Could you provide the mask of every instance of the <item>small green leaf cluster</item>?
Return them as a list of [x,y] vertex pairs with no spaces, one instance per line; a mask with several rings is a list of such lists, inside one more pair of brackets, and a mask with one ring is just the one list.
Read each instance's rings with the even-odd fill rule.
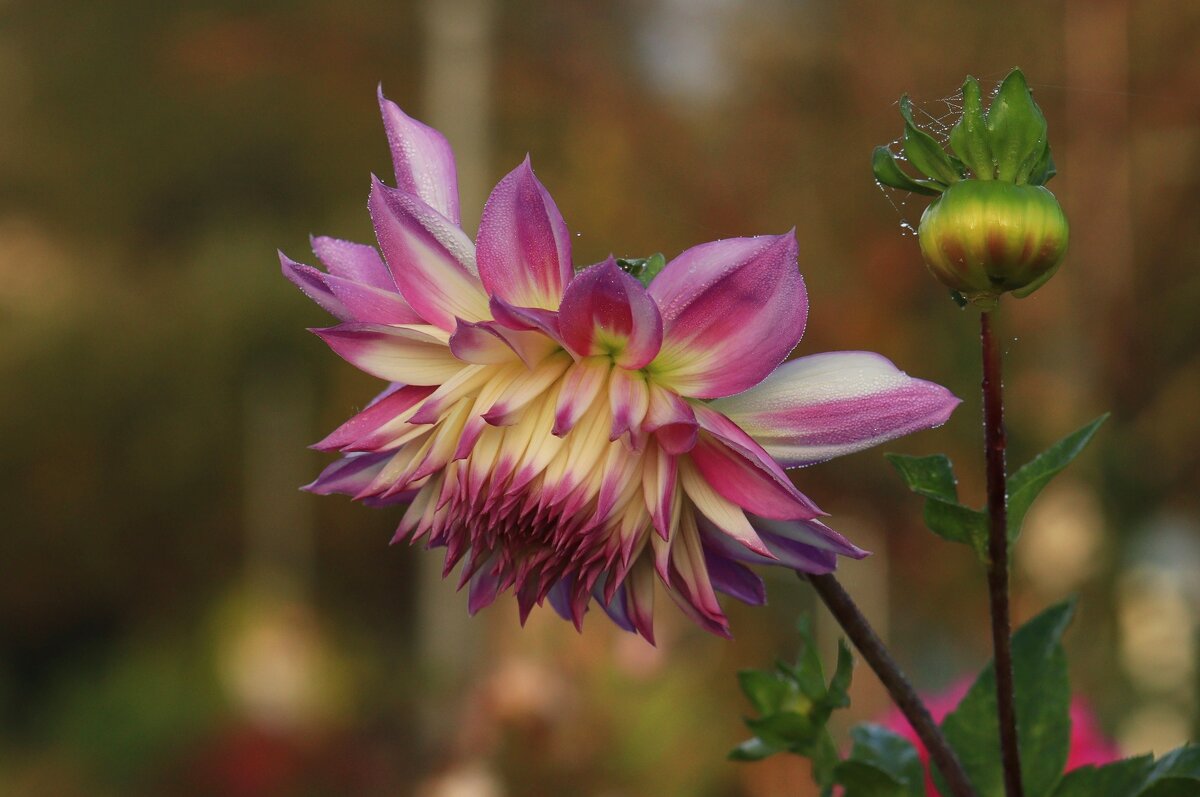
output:
[[657,253],[645,258],[616,258],[616,263],[622,270],[638,279],[642,284],[648,287],[650,283],[662,270],[666,264],[666,257],[661,253]]
[[[912,491],[925,498],[924,517],[927,527],[943,539],[972,546],[982,563],[988,561],[988,520],[985,512],[962,504],[957,497],[957,482],[951,461],[945,455],[917,456],[884,454]],[[1056,442],[1008,477],[1007,488],[1008,500],[1007,533],[1010,546],[1018,539],[1025,517],[1036,498],[1055,476],[1068,466],[1084,449],[1107,418],[1105,414]]]
[[1022,71],[1015,69],[1004,80],[987,110],[983,108],[982,92],[977,80],[969,75],[963,85],[963,115],[951,130],[949,140],[952,153],[945,152],[943,146],[914,122],[911,99],[905,96],[900,99],[900,110],[905,124],[902,143],[905,158],[921,175],[914,178],[903,171],[894,155],[885,147],[877,147],[871,156],[875,178],[882,184],[920,194],[936,196],[955,183],[965,179],[996,180],[1022,185],[1043,185],[1055,175],[1055,168],[1048,141],[1046,119],[1032,96]]
[[826,726],[834,710],[848,706],[853,660],[845,641],[839,641],[837,665],[828,683],[806,619],[800,621],[801,649],[795,665],[778,662],[774,670],[745,670],[738,673],[741,688],[760,716],[744,719],[754,736],[732,750],[729,758],[741,761],[755,761],[785,751],[811,759],[814,778],[824,795],[831,795],[836,784],[842,786],[846,797],[922,797],[924,774],[916,749],[902,737],[881,726],[866,725],[853,729],[854,746],[849,757],[842,760]]
[[[783,751],[810,758],[814,777],[824,797],[830,797],[839,786],[843,797],[925,797],[926,772],[915,747],[904,737],[878,724],[862,724],[851,730],[851,753],[842,759],[826,727],[833,710],[847,706],[852,663],[846,644],[840,644],[836,672],[828,684],[806,624],[801,625],[803,645],[797,665],[778,664],[774,671],[747,670],[739,673],[742,689],[761,716],[745,720],[755,735],[730,753],[730,759],[752,762]],[[1062,638],[1074,615],[1074,601],[1065,601],[1047,609],[1018,629],[1011,640],[1023,790],[1026,797],[1197,797],[1200,793],[1200,745],[1181,748],[1156,761],[1149,755],[1063,773],[1071,750],[1070,683]],[[944,717],[940,728],[979,797],[1005,797],[997,713],[997,688],[994,664],[989,661],[955,709]],[[942,794],[951,793],[937,768],[930,773]]]

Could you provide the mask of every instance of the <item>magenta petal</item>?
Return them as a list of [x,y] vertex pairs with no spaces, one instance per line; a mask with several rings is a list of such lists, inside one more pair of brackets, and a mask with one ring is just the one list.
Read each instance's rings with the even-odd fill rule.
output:
[[449,349],[458,359],[475,364],[495,364],[508,362],[515,359],[515,352],[508,342],[494,329],[494,325],[490,322],[473,323],[459,320],[454,333],[449,338]]
[[510,329],[520,331],[538,330],[561,344],[561,337],[558,314],[554,311],[531,307],[524,307],[513,305],[494,295],[489,302],[490,310],[497,323]]
[[331,274],[337,277],[391,292],[396,292],[396,284],[386,265],[375,248],[371,246],[324,236],[318,236],[311,239],[312,249]]
[[711,582],[715,589],[751,605],[764,605],[766,601],[766,590],[762,579],[751,570],[705,544],[704,548],[705,560]]
[[611,256],[606,261],[589,267],[576,275],[566,289],[559,312],[559,323],[564,342],[578,356],[609,355],[618,366],[634,371],[648,364],[658,352],[662,341],[662,321],[655,303],[638,280],[622,270]]
[[340,458],[325,468],[316,480],[301,489],[320,495],[341,494],[353,496],[358,494],[370,484],[393,456],[392,451],[379,454],[351,454]]
[[378,99],[391,152],[398,188],[419,197],[428,205],[456,224],[460,222],[456,167],[452,149],[440,132],[409,117],[394,103],[386,99],[380,86],[378,90]]
[[762,517],[778,519],[813,518],[824,513],[791,483],[786,474],[757,443],[726,418],[703,405],[695,405],[694,409],[698,423],[703,432],[689,455],[708,483],[725,499]]
[[435,388],[428,386],[406,386],[402,385],[382,396],[369,406],[348,420],[322,440],[311,447],[323,451],[335,450],[352,445],[365,436],[373,432],[431,394]]
[[325,276],[325,281],[329,288],[349,313],[352,320],[364,322],[392,324],[422,324],[426,323],[394,288],[384,290],[330,274]]
[[477,237],[477,254],[480,276],[488,293],[516,306],[554,310],[558,308],[565,287],[573,275],[569,233],[554,201],[535,176],[527,157],[524,162],[500,181],[493,191],[484,208]]
[[694,412],[686,400],[673,392],[651,384],[648,410],[642,425],[643,431],[654,434],[663,450],[670,454],[676,455],[685,453],[694,447],[698,436],[698,427]]
[[368,205],[382,251],[400,292],[417,313],[429,322],[447,331],[453,331],[458,317],[471,322],[490,319],[486,295],[474,271],[473,244],[461,230],[414,195],[387,187],[374,178]]
[[328,328],[311,330],[320,337],[341,357],[365,372],[387,380],[412,385],[439,385],[458,373],[466,365],[450,353],[444,333],[439,337],[436,327],[400,326],[351,322]]
[[786,362],[757,386],[741,394],[713,402],[712,408],[727,416],[762,445],[768,453],[786,467],[811,464],[864,449],[909,433],[943,424],[960,401],[945,388],[934,383],[910,377],[880,355],[868,352],[835,352],[809,356]]
[[293,261],[280,251],[278,254],[284,276],[319,306],[340,320],[351,320],[352,314],[333,293],[328,284],[328,275],[313,267]]
[[700,398],[713,398],[738,393],[758,383],[788,355],[803,333],[807,312],[807,298],[797,263],[797,245],[793,233],[777,236],[729,239],[693,247],[672,260],[648,287],[659,308],[665,325],[661,352],[651,366],[658,379],[683,394]]

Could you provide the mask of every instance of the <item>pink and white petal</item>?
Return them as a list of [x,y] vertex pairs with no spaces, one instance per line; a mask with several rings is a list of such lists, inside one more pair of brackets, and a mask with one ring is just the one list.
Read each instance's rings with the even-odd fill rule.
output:
[[717,400],[710,407],[729,418],[760,443],[770,455],[786,467],[807,465],[858,451],[912,432],[942,425],[961,401],[941,385],[908,376],[884,356],[868,352],[835,352],[813,355],[786,362],[759,385],[739,395]]
[[788,355],[803,333],[807,312],[807,297],[797,262],[797,245],[793,232],[780,236],[728,239],[693,247],[672,260],[651,283],[648,291],[658,305],[665,326],[661,351],[650,367],[658,381],[682,394],[699,398],[715,398],[741,392],[758,383]]
[[606,383],[611,366],[605,357],[588,357],[578,361],[571,366],[563,377],[563,383],[558,395],[552,434],[560,437],[568,433],[591,407],[593,403]]
[[511,362],[517,359],[517,354],[511,345],[496,331],[495,324],[488,322],[472,323],[460,319],[454,332],[449,339],[449,347],[454,356],[463,361],[478,364],[498,364]]
[[385,290],[330,274],[325,276],[325,282],[334,295],[346,309],[352,320],[364,322],[390,324],[422,324],[426,323],[394,288]]
[[562,342],[557,312],[540,308],[522,307],[511,304],[496,296],[491,296],[489,304],[489,308],[498,325],[517,331],[538,331],[552,339],[558,344]]
[[563,340],[571,351],[580,357],[602,355],[610,356],[618,366],[632,370],[640,369],[654,359],[662,343],[662,320],[655,304],[641,283],[619,267],[611,255],[606,261],[589,267],[576,275],[565,290],[559,312],[559,324]]
[[400,292],[417,313],[428,322],[451,332],[457,320],[482,321],[491,317],[483,287],[475,273],[474,246],[464,232],[414,195],[384,185],[374,177],[368,205],[382,251]]
[[780,466],[752,439],[725,417],[703,405],[693,405],[702,432],[695,447],[689,455],[705,479],[723,497],[747,510],[763,517],[778,519],[812,518],[824,514],[812,501],[796,489]]
[[837,555],[828,549],[806,544],[759,529],[759,535],[772,554],[771,558],[763,557],[750,551],[716,529],[711,524],[701,523],[701,531],[706,549],[730,559],[749,564],[782,566],[803,573],[830,573],[837,567]]
[[639,431],[649,407],[649,388],[646,378],[642,373],[614,367],[611,372],[609,382],[609,399],[611,407],[612,417],[610,440],[615,440],[627,432],[632,436]]
[[518,421],[526,407],[533,401],[542,397],[567,369],[572,362],[570,357],[563,351],[556,356],[548,358],[536,368],[515,378],[483,417],[490,424],[500,426],[509,425]]
[[855,545],[842,535],[818,519],[805,519],[775,520],[752,515],[751,521],[762,537],[778,538],[800,543],[854,559],[862,559],[869,555],[869,552]]
[[319,306],[340,320],[351,320],[352,314],[333,293],[328,284],[328,275],[315,268],[292,260],[280,251],[278,254],[283,275]]
[[448,380],[465,367],[464,363],[453,356],[448,347],[448,335],[435,327],[423,325],[389,325],[349,322],[334,327],[312,330],[341,357],[365,372],[387,380],[412,385],[438,385]]
[[409,117],[394,103],[386,99],[380,86],[378,92],[379,103],[391,152],[398,188],[415,195],[455,224],[460,223],[456,165],[452,149],[440,132]]
[[685,453],[693,448],[697,440],[698,428],[694,412],[689,403],[673,391],[667,390],[653,383],[649,383],[649,406],[641,428],[644,432],[654,435],[663,449],[669,453],[677,455]]
[[395,292],[396,284],[390,272],[377,251],[373,246],[347,241],[325,236],[316,236],[311,239],[311,245],[314,252],[332,275],[383,290]]
[[500,181],[491,194],[484,208],[477,237],[477,253],[479,273],[488,294],[516,306],[556,310],[573,271],[569,233],[556,204],[534,174],[527,156],[524,162]]
[[673,517],[673,510],[678,493],[676,489],[678,469],[678,460],[657,445],[649,445],[643,457],[643,498],[654,528],[660,538],[664,540],[668,540],[672,528],[677,519]]
[[374,432],[382,426],[426,398],[434,391],[431,386],[407,386],[401,385],[378,399],[369,406],[345,422],[322,440],[311,447],[317,450],[327,451],[340,449],[352,445],[365,436]]
[[628,599],[628,612],[630,620],[639,633],[651,643],[655,643],[653,625],[655,582],[653,560],[651,556],[643,555],[638,558],[630,569],[624,582]]
[[761,540],[741,507],[723,497],[702,477],[693,463],[685,459],[679,464],[679,482],[694,507],[698,511],[720,532],[733,539],[754,553],[769,559],[774,558]]
[[319,495],[343,494],[353,496],[358,494],[375,479],[392,456],[391,452],[380,454],[353,454],[344,456],[327,466],[315,480],[301,489]]

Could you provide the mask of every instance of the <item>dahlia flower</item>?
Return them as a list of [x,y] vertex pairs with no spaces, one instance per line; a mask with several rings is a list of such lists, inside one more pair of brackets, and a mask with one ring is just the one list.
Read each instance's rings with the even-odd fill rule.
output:
[[576,271],[570,234],[554,202],[526,160],[499,182],[486,203],[475,243],[460,228],[455,160],[441,134],[409,117],[380,93],[379,100],[394,163],[396,188],[373,179],[368,204],[382,256],[373,247],[318,236],[312,244],[325,272],[280,256],[285,276],[341,323],[313,331],[350,364],[391,384],[364,409],[313,447],[342,454],[306,489],[319,494],[343,493],[369,504],[408,504],[394,538],[445,549],[445,573],[461,563],[459,586],[468,586],[471,614],[511,588],[522,619],[545,600],[578,627],[593,599],[621,627],[653,640],[652,614],[656,583],[699,625],[720,635],[730,634],[717,592],[755,604],[765,602],[763,581],[745,564],[775,564],[810,574],[832,571],[838,555],[860,558],[867,553],[824,524],[822,511],[792,484],[783,468],[811,464],[943,422],[959,401],[939,385],[909,377],[880,355],[862,352],[823,353],[782,363],[803,333],[808,304],[792,233],[714,241],[683,251],[645,285],[612,258]]

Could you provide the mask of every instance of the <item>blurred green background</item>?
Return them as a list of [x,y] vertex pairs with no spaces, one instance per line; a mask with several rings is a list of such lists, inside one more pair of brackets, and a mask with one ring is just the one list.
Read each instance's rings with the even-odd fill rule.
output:
[[[795,578],[771,574],[769,608],[731,607],[735,642],[710,638],[664,608],[658,649],[592,618],[582,636],[544,610],[520,630],[511,598],[468,620],[463,597],[435,578],[437,555],[386,544],[400,515],[297,492],[327,458],[304,449],[363,404],[377,388],[302,330],[327,319],[279,275],[275,248],[306,261],[309,232],[372,241],[365,205],[369,173],[391,174],[374,95],[377,82],[407,111],[445,131],[459,154],[465,226],[472,230],[489,187],[528,153],[573,230],[576,261],[679,250],[713,238],[797,230],[812,312],[800,353],[859,348],[881,351],[906,371],[948,385],[965,400],[948,425],[887,447],[912,454],[946,450],[957,459],[966,496],[982,501],[975,313],[958,311],[925,273],[911,234],[923,205],[882,193],[870,180],[870,148],[900,134],[896,98],[908,91],[929,118],[952,122],[956,89],[968,71],[992,86],[1013,66],[1023,67],[1048,118],[1060,176],[1051,184],[1072,221],[1071,253],[1055,281],[1004,311],[1013,464],[1106,409],[1115,414],[1091,450],[1040,499],[1016,552],[1015,603],[1018,620],[1069,592],[1083,595],[1069,642],[1075,682],[1128,753],[1168,749],[1196,733],[1200,607],[1200,58],[1200,4],[1152,0],[890,4],[879,0],[654,0],[600,4],[551,0],[305,1],[5,0],[0,14],[0,795],[417,795],[435,797],[811,794],[801,761],[729,764],[722,755],[743,737],[734,671],[795,652],[794,620],[813,600]],[[944,688],[982,665],[988,654],[983,576],[968,552],[941,543],[920,528],[919,507],[876,451],[797,473],[796,479],[873,558],[843,566],[842,576],[923,690]],[[879,716],[888,703],[868,669],[858,667],[850,720]],[[838,632],[815,610],[822,643],[831,648]]]

